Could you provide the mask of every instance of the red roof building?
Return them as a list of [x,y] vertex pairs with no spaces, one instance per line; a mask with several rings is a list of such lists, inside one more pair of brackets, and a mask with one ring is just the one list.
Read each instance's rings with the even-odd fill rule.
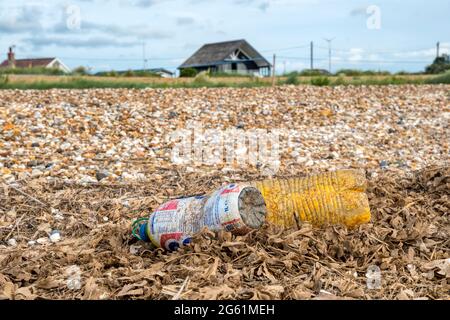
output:
[[15,54],[11,48],[9,48],[8,56],[7,60],[5,60],[0,64],[0,68],[33,68],[37,67],[50,68],[55,68],[67,73],[71,72],[70,68],[69,68],[57,58],[44,58],[22,59],[15,59]]

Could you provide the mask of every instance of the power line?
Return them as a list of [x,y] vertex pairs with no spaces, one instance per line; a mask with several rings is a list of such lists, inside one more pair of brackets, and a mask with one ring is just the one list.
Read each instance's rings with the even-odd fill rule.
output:
[[263,50],[259,52],[276,52],[289,50],[296,49],[306,48],[309,47],[309,44],[305,44],[305,45],[290,47],[285,48],[273,49]]
[[146,70],[147,68],[146,50],[146,45],[144,41],[142,45],[143,45],[143,70]]
[[335,62],[339,62],[339,61],[351,63],[398,63],[406,63],[404,64],[412,63],[416,63],[420,64],[427,63],[431,62],[428,60],[381,60],[374,60],[354,59],[355,60],[348,59],[338,59],[340,60],[335,60]]
[[[346,53],[354,53],[356,49],[357,50],[361,50],[366,51],[371,54],[394,54],[392,55],[399,54],[405,54],[413,52],[426,51],[427,51],[433,48],[426,48],[416,49],[397,51],[399,50],[381,51],[377,51],[367,50],[363,48],[354,48],[350,49],[338,48],[333,48],[333,51],[337,52]],[[316,48],[322,49],[324,50],[328,50],[328,47],[316,46]]]
[[[64,59],[67,60],[89,60],[110,61],[138,61],[142,62],[144,58],[108,58],[88,57],[90,58],[84,57],[69,57],[59,56],[58,58]],[[161,61],[182,60],[186,58],[146,58],[146,60]]]
[[[416,59],[408,60],[408,58],[395,59],[395,56],[385,59],[369,59],[370,55],[379,53],[390,54],[394,55],[404,53],[409,53],[412,51],[421,51],[430,50],[430,48],[405,51],[365,51],[361,48],[359,52],[355,52],[355,49],[344,49],[334,48],[331,51],[331,41],[335,39],[323,39],[329,43],[328,47],[320,46],[315,46],[316,50],[319,49],[328,50],[328,58],[314,57],[314,43],[307,44],[296,46],[260,51],[261,52],[275,52],[287,50],[300,49],[310,47],[311,51],[309,57],[303,56],[289,56],[277,55],[277,58],[288,60],[297,60],[310,61],[311,68],[314,68],[314,61],[318,61],[319,65],[325,65],[321,63],[328,60],[328,68],[331,73],[331,63],[340,64],[356,64],[360,63],[369,64],[427,64],[432,62],[428,59],[426,60]],[[186,57],[160,57],[148,58],[146,55],[146,47],[144,42],[142,50],[143,50],[142,57],[110,57],[106,58],[96,57],[67,57],[63,56],[57,57],[64,60],[93,61],[127,62],[139,62],[143,63],[144,69],[147,69],[147,61],[161,61],[165,68],[176,68],[179,62],[186,60]],[[350,55],[346,57],[347,53],[356,54],[362,59],[352,59]],[[265,58],[255,58],[248,61],[269,60]],[[332,57],[332,53],[344,53],[339,56]],[[436,47],[436,54],[440,53],[438,47]]]
[[336,38],[326,39],[327,38],[323,39],[328,42],[329,58],[329,73],[331,73],[331,41],[335,39]]
[[[365,59],[334,59],[333,62],[349,62],[356,63],[360,62],[369,63],[428,63],[431,61],[427,60],[385,60]],[[310,60],[310,57],[301,57],[283,56],[279,56],[279,58],[281,58],[289,60],[303,60],[307,61]],[[314,58],[314,61],[327,61],[330,59],[326,58]]]
[[[294,60],[305,60],[310,61],[311,59],[311,57],[300,57],[284,56],[279,56],[279,58],[289,59]],[[314,61],[327,60],[329,59],[326,58],[314,58]]]

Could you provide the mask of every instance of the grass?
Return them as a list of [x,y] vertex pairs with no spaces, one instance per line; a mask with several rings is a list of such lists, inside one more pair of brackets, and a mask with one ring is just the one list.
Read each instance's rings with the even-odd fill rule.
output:
[[34,67],[30,68],[0,68],[0,75],[14,75],[12,74],[19,75],[62,75],[66,74],[62,71],[56,68]]
[[[37,75],[32,76],[20,75],[0,75],[0,89],[18,89],[22,90],[31,89],[41,90],[54,89],[79,89],[102,88],[124,88],[133,89],[156,88],[200,88],[204,87],[211,88],[231,87],[240,88],[263,87],[271,86],[271,78],[219,78],[200,75],[194,78],[179,78],[171,79],[140,77],[104,77],[82,76],[59,76]],[[277,85],[303,85],[326,86],[353,85],[392,85],[415,84],[450,84],[450,73],[438,76],[401,76],[397,75],[383,76],[355,76],[351,77],[339,76],[300,77],[292,75],[289,77],[277,77]]]
[[305,70],[297,71],[293,71],[286,74],[285,75],[285,76],[290,77],[296,76],[299,77],[316,77],[318,76],[331,75],[325,70],[312,69],[314,70],[307,69],[303,69]]
[[297,74],[293,73],[292,73],[288,75],[286,81],[285,79],[285,84],[294,85],[298,85],[299,83],[298,77]]
[[100,77],[151,77],[158,78],[161,76],[157,74],[156,73],[144,70],[128,70],[126,71],[115,71],[99,72],[95,74],[95,76]]
[[18,82],[13,83],[9,81],[4,81],[4,79],[0,79],[0,89],[18,89],[22,90],[31,89],[41,90],[54,89],[78,89],[101,88],[131,88],[141,89],[146,87],[146,84],[142,83],[123,82],[101,81],[90,80],[78,78],[73,78],[67,81],[50,82],[46,81],[39,81],[28,83],[16,83]]
[[366,85],[403,85],[407,84],[448,83],[440,79],[428,82],[430,80],[435,78],[420,76],[396,76],[354,76],[350,77],[346,76],[326,76],[304,77],[298,77],[292,74],[284,81],[278,81],[279,85],[287,84],[296,85],[304,85],[325,86]]
[[330,85],[331,82],[329,77],[315,77],[310,80],[311,84],[315,86],[326,86]]
[[253,78],[254,76],[255,75],[247,74],[242,74],[235,72],[230,73],[222,72],[211,72],[209,75],[209,76],[217,78],[227,78],[232,77],[249,78]]
[[378,71],[368,70],[348,69],[341,69],[336,72],[336,75],[357,76],[373,76],[377,75],[384,76],[389,76],[391,73],[388,71]]
[[427,79],[425,82],[429,84],[450,84],[450,71],[447,72],[441,75]]
[[227,87],[238,87],[236,88],[253,87],[268,86],[268,83],[255,81],[251,82],[244,82],[232,83],[211,81],[204,79],[194,79],[194,81],[174,82],[162,82],[148,83],[136,81],[121,81],[99,80],[94,80],[74,77],[72,78],[68,78],[64,81],[42,81],[42,80],[31,82],[11,82],[8,77],[2,76],[4,77],[0,77],[0,89],[38,90],[59,89],[80,89],[103,88],[145,89],[146,88],[199,88],[206,87],[210,88]]

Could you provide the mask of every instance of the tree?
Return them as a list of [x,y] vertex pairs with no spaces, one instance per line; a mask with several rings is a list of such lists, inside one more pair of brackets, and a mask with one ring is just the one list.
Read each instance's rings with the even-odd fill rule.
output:
[[87,68],[83,66],[80,66],[78,67],[74,69],[73,69],[72,73],[78,75],[87,75],[88,73]]
[[195,77],[197,74],[197,70],[193,68],[182,68],[180,72],[180,77]]
[[427,66],[425,70],[425,73],[430,74],[434,74],[443,73],[450,69],[450,63],[448,59],[444,56],[440,56],[442,57],[436,57],[434,61],[431,65]]

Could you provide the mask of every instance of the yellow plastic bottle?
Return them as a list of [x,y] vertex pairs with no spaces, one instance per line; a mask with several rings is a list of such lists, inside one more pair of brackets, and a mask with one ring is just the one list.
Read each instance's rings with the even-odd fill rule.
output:
[[370,221],[371,215],[367,196],[365,191],[368,184],[363,171],[349,169],[308,176],[303,178],[275,179],[253,182],[253,184],[262,194],[266,203],[267,211],[267,222],[288,228],[297,225],[302,221],[308,221],[314,225],[333,224],[343,224],[351,228]]

